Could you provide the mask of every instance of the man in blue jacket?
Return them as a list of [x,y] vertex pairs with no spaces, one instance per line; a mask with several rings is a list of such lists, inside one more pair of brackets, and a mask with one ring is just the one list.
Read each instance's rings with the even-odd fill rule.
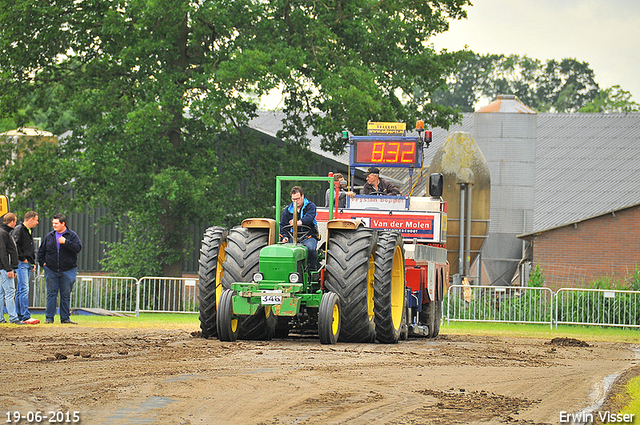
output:
[[300,186],[294,186],[290,191],[292,203],[283,211],[280,224],[280,232],[281,240],[286,243],[292,239],[292,227],[284,227],[293,225],[293,213],[294,204],[298,211],[298,215],[297,226],[307,226],[309,232],[301,239],[297,241],[306,246],[308,253],[308,262],[310,270],[317,270],[317,249],[318,233],[316,217],[316,205],[312,202],[305,198],[303,190]]
[[62,324],[77,324],[70,320],[70,295],[77,275],[77,255],[82,249],[82,244],[77,234],[66,227],[66,217],[62,214],[55,214],[52,219],[52,225],[54,230],[46,235],[37,253],[37,261],[44,270],[47,294],[46,313],[46,323],[53,323],[56,310],[56,300],[59,292],[60,296],[60,318]]

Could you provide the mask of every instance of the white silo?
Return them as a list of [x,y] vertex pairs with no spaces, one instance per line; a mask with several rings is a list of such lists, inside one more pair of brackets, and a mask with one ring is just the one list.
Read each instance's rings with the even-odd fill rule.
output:
[[487,106],[476,111],[474,129],[476,142],[484,154],[490,169],[491,179],[491,204],[490,213],[491,219],[488,238],[482,251],[482,259],[492,285],[510,285],[522,255],[524,241],[518,239],[517,235],[531,231],[533,227],[537,122],[537,113],[525,105],[515,95],[499,95],[496,100]]

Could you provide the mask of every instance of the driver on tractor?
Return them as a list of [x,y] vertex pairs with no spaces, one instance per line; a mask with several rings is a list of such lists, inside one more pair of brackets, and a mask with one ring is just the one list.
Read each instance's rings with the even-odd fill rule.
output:
[[280,233],[281,241],[286,243],[292,240],[294,204],[298,211],[298,218],[297,222],[298,230],[298,242],[307,247],[309,269],[313,271],[317,270],[317,251],[318,233],[316,217],[316,205],[312,202],[305,198],[303,190],[300,186],[293,186],[290,192],[292,203],[287,207],[283,211],[280,223]]
[[384,180],[379,177],[380,170],[376,167],[370,167],[368,171],[366,178],[367,183],[364,184],[363,191],[364,195],[400,195],[400,191],[395,185],[388,181]]

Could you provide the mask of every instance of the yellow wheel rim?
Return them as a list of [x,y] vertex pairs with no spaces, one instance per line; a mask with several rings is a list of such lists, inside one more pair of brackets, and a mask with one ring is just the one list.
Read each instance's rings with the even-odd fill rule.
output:
[[397,246],[395,249],[394,254],[392,270],[391,293],[391,312],[393,325],[394,329],[399,329],[401,325],[404,303],[405,279],[405,271],[401,247]]
[[217,259],[216,272],[215,283],[216,287],[215,289],[216,309],[219,305],[220,297],[223,289],[221,281],[221,278],[223,274],[222,264],[224,263],[225,256],[225,252],[227,245],[226,241],[220,245]]
[[333,305],[332,318],[332,331],[333,335],[337,335],[339,328],[339,308],[337,303]]
[[237,331],[238,327],[238,319],[233,318],[232,320],[231,318],[231,329],[234,334]]

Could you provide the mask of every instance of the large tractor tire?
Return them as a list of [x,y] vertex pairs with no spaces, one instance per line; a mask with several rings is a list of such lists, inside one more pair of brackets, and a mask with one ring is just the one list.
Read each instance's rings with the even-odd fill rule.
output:
[[202,336],[206,338],[217,336],[216,317],[218,303],[222,289],[220,285],[220,275],[222,271],[222,263],[224,262],[228,231],[225,227],[214,226],[206,229],[203,239],[200,251],[199,266],[198,297],[200,326],[202,331]]
[[338,295],[332,292],[326,292],[322,298],[318,314],[318,323],[319,337],[321,344],[336,344],[339,338],[341,325],[340,318],[340,301]]
[[436,338],[439,334],[442,317],[442,306],[443,302],[442,299],[438,300],[438,298],[441,298],[444,290],[444,285],[442,272],[436,272],[436,299],[428,303],[422,305],[422,310],[419,315],[420,322],[428,326],[428,331],[427,338]]
[[[259,271],[259,254],[261,249],[268,245],[268,230],[256,229],[237,227],[230,230],[227,239],[227,246],[225,252],[225,258],[221,280],[224,289],[230,289],[233,282],[250,282],[254,274]],[[274,334],[277,318],[271,312],[271,307],[261,308],[253,315],[240,317],[239,334],[239,339],[264,340],[270,340]]]
[[233,308],[232,299],[235,293],[232,289],[225,289],[222,293],[219,302],[219,312],[217,320],[217,330],[220,341],[236,342],[239,332],[239,319],[233,315]]
[[439,335],[441,319],[442,317],[442,301],[436,300],[423,305],[419,316],[420,318],[420,322],[428,326],[428,331],[427,338],[434,338]]
[[328,290],[337,294],[340,299],[341,315],[341,326],[339,340],[345,342],[373,342],[375,338],[375,330],[373,306],[374,266],[374,256],[377,239],[377,232],[371,229],[362,227],[355,230],[332,230],[326,253],[326,269],[325,286]]
[[377,249],[375,254],[374,297],[375,330],[377,342],[385,343],[397,343],[401,336],[405,303],[405,271],[403,241],[400,233],[388,231],[379,232]]

